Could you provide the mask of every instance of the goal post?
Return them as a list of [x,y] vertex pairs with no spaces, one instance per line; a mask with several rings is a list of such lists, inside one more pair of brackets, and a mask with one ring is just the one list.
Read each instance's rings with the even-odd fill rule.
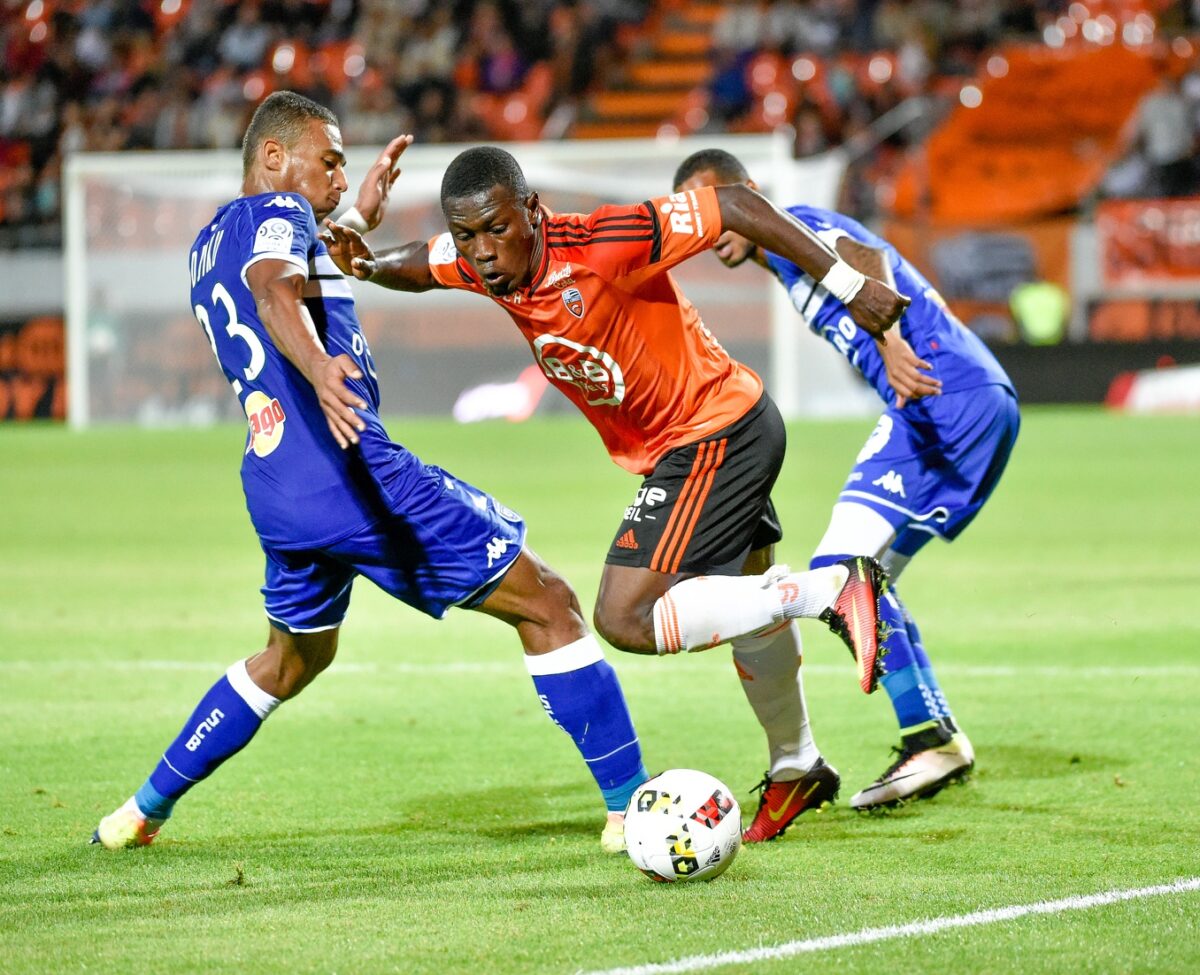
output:
[[[106,421],[182,427],[242,418],[236,402],[211,360],[211,351],[189,309],[188,249],[200,226],[241,189],[241,158],[237,151],[72,154],[64,170],[64,265],[69,376],[68,419],[73,428]],[[499,308],[470,294],[441,291],[411,295],[353,282],[359,315],[379,369],[385,414],[448,414],[458,393],[476,384],[514,379],[531,360],[524,340]],[[797,202],[832,206],[845,165],[839,152],[800,162],[790,159],[790,141],[782,135],[729,136],[659,140],[518,143],[506,145],[522,165],[530,186],[556,212],[585,212],[607,203],[627,203],[669,193],[674,169],[687,154],[704,147],[720,147],[737,155],[769,196],[782,206]],[[673,272],[710,329],[732,354],[761,373],[786,416],[863,415],[879,407],[836,351],[806,332],[785,293],[756,266],[725,271],[710,254],[680,264]],[[442,172],[463,146],[417,144],[405,151],[386,219],[370,238],[378,246],[431,237],[444,230],[438,199]],[[349,202],[379,149],[351,147],[348,151]]]

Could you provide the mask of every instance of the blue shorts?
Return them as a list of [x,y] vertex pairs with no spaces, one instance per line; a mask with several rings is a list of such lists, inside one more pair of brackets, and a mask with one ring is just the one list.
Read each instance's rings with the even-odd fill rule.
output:
[[337,628],[346,616],[354,577],[361,574],[407,605],[440,620],[453,605],[472,607],[483,601],[500,582],[521,551],[526,531],[522,518],[487,494],[429,465],[388,519],[361,528],[350,536],[319,549],[285,549],[262,543],[266,558],[264,594],[267,617],[276,627],[293,633],[312,632]]
[[898,534],[893,549],[910,556],[935,534],[951,541],[965,529],[991,495],[1007,463],[1019,429],[1019,412],[1015,395],[1003,385],[988,385],[921,399],[901,409],[887,408],[866,442],[840,494],[838,500],[866,504],[895,526]]

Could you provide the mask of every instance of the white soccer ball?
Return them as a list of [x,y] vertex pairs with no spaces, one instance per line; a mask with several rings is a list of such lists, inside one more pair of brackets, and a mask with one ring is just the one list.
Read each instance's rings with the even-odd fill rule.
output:
[[624,832],[628,854],[635,865],[651,879],[661,882],[711,880],[727,870],[742,845],[741,809],[730,789],[716,778],[704,772],[690,769],[671,769],[651,778],[634,792],[626,809]]

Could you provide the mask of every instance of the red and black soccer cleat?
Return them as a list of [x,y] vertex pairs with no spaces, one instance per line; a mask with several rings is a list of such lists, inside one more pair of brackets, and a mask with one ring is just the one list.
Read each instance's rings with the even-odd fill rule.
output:
[[780,836],[801,813],[835,800],[840,789],[840,777],[837,771],[826,763],[823,758],[818,758],[816,764],[800,778],[790,781],[773,781],[768,773],[754,791],[761,790],[759,806],[752,823],[743,833],[743,842],[748,843],[770,841]]
[[844,641],[858,664],[859,685],[865,694],[875,691],[882,669],[879,659],[879,647],[884,638],[884,627],[880,619],[879,604],[887,585],[887,574],[877,560],[863,555],[842,560],[836,564],[845,566],[850,573],[834,604],[820,614],[819,619]]

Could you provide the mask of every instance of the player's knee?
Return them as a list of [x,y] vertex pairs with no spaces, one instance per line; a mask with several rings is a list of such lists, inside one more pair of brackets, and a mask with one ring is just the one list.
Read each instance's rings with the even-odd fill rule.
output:
[[611,645],[618,650],[635,653],[652,653],[656,651],[653,623],[653,606],[644,609],[601,599],[595,607],[593,621],[596,631]]
[[251,678],[266,692],[282,700],[293,698],[333,662],[337,647],[336,631],[328,631],[317,634],[283,634],[273,629],[265,650],[247,663]]

